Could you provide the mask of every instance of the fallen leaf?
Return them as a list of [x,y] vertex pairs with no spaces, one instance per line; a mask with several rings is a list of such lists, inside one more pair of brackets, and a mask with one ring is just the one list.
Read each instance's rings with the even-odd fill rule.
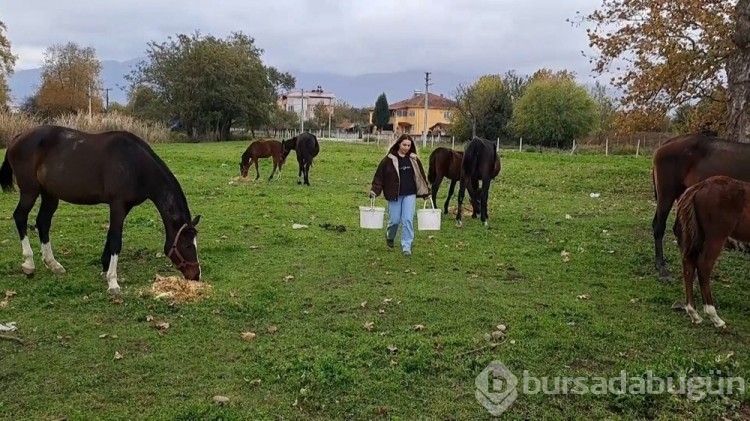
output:
[[155,324],[155,327],[160,330],[165,330],[169,329],[170,325],[168,322],[159,322]]
[[361,308],[365,308],[367,304],[367,301],[364,301],[360,303]]
[[579,299],[586,300],[590,299],[590,295],[588,294],[584,294],[576,296]]
[[153,316],[151,315],[147,315],[146,317],[146,321],[149,322],[153,321]]
[[267,327],[267,333],[272,334],[276,333],[278,331],[278,327],[275,325],[271,325]]
[[9,299],[17,295],[15,290],[6,290],[5,293],[5,297]]
[[255,333],[251,332],[245,332],[241,334],[241,338],[246,341],[250,341],[254,339],[257,335]]
[[379,309],[379,314],[384,314],[385,312],[385,310],[383,309]]
[[386,304],[390,303],[393,300],[390,298],[386,298],[382,301]]
[[391,344],[392,345],[388,345],[387,348],[390,352],[394,353],[398,351],[398,349],[395,345]]
[[292,275],[288,275],[284,277],[284,281],[289,281],[294,279],[296,278]]
[[364,328],[368,331],[372,331],[374,328],[374,322],[367,322],[364,324]]
[[420,324],[418,324],[414,326],[414,330],[416,331],[420,331],[424,330],[425,326]]
[[116,351],[114,355],[114,359],[117,360],[122,359],[123,357],[120,353]]
[[566,214],[565,217],[565,219],[570,220],[572,219],[572,216],[568,214]]
[[221,405],[229,403],[229,401],[230,401],[228,397],[218,395],[213,397],[213,401],[216,403]]
[[563,260],[563,262],[569,262],[570,260],[570,253],[564,250],[560,254]]
[[109,335],[105,333],[100,335],[99,334],[99,338],[103,339],[104,338],[105,338]]

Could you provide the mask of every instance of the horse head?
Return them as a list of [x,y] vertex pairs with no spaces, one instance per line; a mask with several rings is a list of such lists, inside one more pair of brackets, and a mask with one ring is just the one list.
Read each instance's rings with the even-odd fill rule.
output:
[[241,160],[239,164],[240,173],[241,177],[246,178],[247,178],[250,166],[249,163],[250,159],[248,151],[246,151],[241,155]]
[[284,162],[291,151],[292,150],[296,148],[297,138],[297,136],[295,136],[282,142],[282,146],[281,159]]
[[177,231],[171,244],[165,244],[166,254],[177,267],[186,279],[200,281],[201,271],[200,264],[198,260],[197,241],[197,231],[196,227],[200,219],[200,215],[197,215],[191,222],[183,224]]

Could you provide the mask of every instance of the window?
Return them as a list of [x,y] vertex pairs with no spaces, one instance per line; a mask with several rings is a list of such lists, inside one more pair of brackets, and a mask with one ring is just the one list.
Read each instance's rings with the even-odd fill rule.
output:
[[451,120],[453,113],[449,111],[445,111],[447,112],[444,112],[444,118],[447,120]]
[[413,110],[409,110],[408,112],[408,116],[410,117],[414,117],[415,115],[415,111]]

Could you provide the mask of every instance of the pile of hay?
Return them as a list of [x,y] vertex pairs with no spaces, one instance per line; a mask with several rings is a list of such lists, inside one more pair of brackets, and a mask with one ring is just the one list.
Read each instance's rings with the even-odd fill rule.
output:
[[[471,203],[467,201],[463,204],[462,215],[464,217],[470,217],[472,214],[472,208]],[[457,206],[453,205],[455,206],[449,206],[449,213],[453,215],[457,215]]]
[[205,282],[188,280],[180,276],[172,276],[164,277],[157,274],[154,281],[149,290],[145,291],[145,294],[156,299],[168,299],[174,302],[195,302],[209,295],[212,290],[212,286]]

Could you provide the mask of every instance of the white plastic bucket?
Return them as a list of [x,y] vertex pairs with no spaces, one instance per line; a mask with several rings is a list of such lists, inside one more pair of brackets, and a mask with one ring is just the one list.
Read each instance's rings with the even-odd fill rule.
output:
[[385,208],[383,207],[374,207],[374,199],[372,197],[370,206],[359,206],[360,214],[360,227],[366,229],[383,229],[384,222]]
[[442,210],[435,208],[431,198],[428,202],[432,205],[431,209],[426,208],[428,201],[424,201],[423,209],[417,210],[417,214],[418,230],[423,231],[433,231],[440,230],[442,214]]

